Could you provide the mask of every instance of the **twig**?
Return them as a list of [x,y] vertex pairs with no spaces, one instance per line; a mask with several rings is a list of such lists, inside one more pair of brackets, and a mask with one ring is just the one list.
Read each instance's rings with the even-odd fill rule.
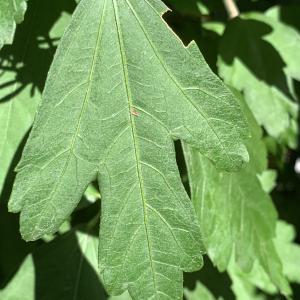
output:
[[224,4],[228,14],[230,20],[231,19],[232,19],[238,16],[239,16],[240,12],[234,0],[223,0]]

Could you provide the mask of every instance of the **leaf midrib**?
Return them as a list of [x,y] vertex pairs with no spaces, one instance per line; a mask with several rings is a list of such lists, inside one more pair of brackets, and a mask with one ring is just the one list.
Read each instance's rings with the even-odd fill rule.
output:
[[152,248],[149,236],[148,222],[147,207],[147,202],[144,193],[142,173],[141,169],[140,160],[139,148],[136,136],[137,136],[136,131],[136,125],[130,110],[134,107],[132,100],[130,86],[128,77],[128,71],[126,61],[126,56],[121,28],[118,12],[117,4],[116,4],[115,0],[112,0],[115,20],[121,57],[123,73],[125,84],[126,93],[128,105],[128,112],[130,120],[133,143],[135,156],[136,168],[139,183],[139,187],[143,206],[143,212],[144,224],[147,241],[148,251],[149,257],[153,283],[156,294],[158,292],[156,280],[154,274],[155,274],[154,270]]
[[[142,22],[138,16],[136,12],[129,1],[125,0],[128,6],[139,25],[145,36],[155,55],[163,68],[174,84],[182,94],[184,97],[194,108],[203,118],[208,126],[212,131],[216,137],[219,143],[219,144],[223,150],[226,157],[227,157],[228,161],[232,161],[232,159],[228,154],[225,147],[218,134],[210,123],[209,118],[204,111],[199,109],[195,104],[193,100],[186,94],[184,90],[180,84],[174,77],[170,72],[160,56],[157,50],[146,31],[146,30]],[[216,97],[205,91],[199,89],[201,92],[214,98],[216,98]],[[153,10],[157,13],[151,4],[146,0],[144,0],[152,10]]]

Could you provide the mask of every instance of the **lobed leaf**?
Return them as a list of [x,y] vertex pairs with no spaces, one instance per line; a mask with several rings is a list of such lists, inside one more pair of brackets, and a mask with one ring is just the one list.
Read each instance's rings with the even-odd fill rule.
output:
[[242,140],[248,136],[247,126],[238,103],[217,77],[211,72],[195,44],[185,48],[181,42],[170,30],[161,18],[166,8],[159,0],[81,0],[58,49],[48,77],[41,105],[20,163],[9,208],[13,212],[21,212],[20,224],[23,237],[27,240],[36,240],[45,234],[57,231],[60,225],[73,211],[90,182],[97,178],[101,191],[102,211],[100,231],[99,259],[100,271],[107,291],[114,296],[128,289],[133,299],[182,299],[182,271],[194,271],[202,266],[202,243],[198,224],[193,206],[182,185],[176,163],[173,140],[180,139],[197,148],[220,168],[228,170],[238,170],[248,158],[248,154]]

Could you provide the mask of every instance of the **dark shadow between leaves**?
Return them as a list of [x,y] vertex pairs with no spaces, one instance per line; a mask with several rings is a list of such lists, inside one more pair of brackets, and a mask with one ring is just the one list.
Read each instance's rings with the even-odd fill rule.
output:
[[[87,300],[92,299],[103,300],[107,299],[107,295],[103,287],[95,270],[85,256],[79,245],[75,230],[73,230],[38,248],[33,255],[36,275],[35,292],[35,300],[51,300],[55,299],[74,300]],[[88,251],[92,251],[88,239],[92,237],[95,233],[91,234],[91,231],[87,232],[86,241],[84,241],[82,247],[89,247]],[[93,231],[98,231],[96,225]]]
[[10,197],[15,176],[14,170],[20,158],[26,140],[29,135],[26,135],[19,147],[15,155],[10,167],[5,181],[4,188],[0,196],[0,267],[0,288],[3,289],[16,272],[29,252],[30,253],[37,243],[26,243],[21,237],[19,231],[19,215],[8,213],[7,204]]
[[195,41],[204,57],[206,61],[209,65],[212,70],[217,74],[217,61],[219,44],[221,36],[215,32],[207,29],[202,26],[201,21],[204,18],[199,16],[196,18],[190,16],[182,15],[179,11],[176,10],[165,13],[163,17],[164,19],[183,43],[186,47],[191,41]]
[[[28,0],[28,9],[26,13],[24,22],[18,26],[13,44],[2,48],[0,52],[0,89],[11,87],[11,91],[4,95],[1,94],[0,102],[9,101],[15,97],[29,85],[31,88],[31,96],[33,96],[37,90],[41,93],[44,87],[45,80],[56,49],[57,39],[50,37],[49,33],[63,12],[67,12],[71,13],[75,7],[75,0],[42,0]],[[7,71],[15,73],[13,80],[3,82],[3,74]]]
[[222,297],[225,299],[236,299],[231,289],[231,281],[227,273],[220,273],[212,264],[208,257],[204,255],[204,267],[200,271],[192,273],[184,273],[184,285],[188,290],[193,291],[196,287],[197,282],[201,282],[203,284],[212,292],[216,299]]
[[163,18],[185,45],[187,45],[193,40],[198,41],[201,37],[201,18],[195,18],[188,16],[183,15],[176,10],[172,11],[169,11],[163,15]]
[[[191,17],[198,17],[198,19],[200,14],[201,16],[202,11],[200,11],[199,6],[199,0],[189,0],[185,1],[179,0],[163,0],[164,3],[171,9],[175,12],[177,9],[177,12],[182,14],[183,15]],[[208,12],[205,11],[205,14],[207,14],[212,18],[225,21],[227,18],[226,10],[225,9],[222,1],[218,0],[202,0],[201,3],[206,9]]]
[[279,11],[280,20],[284,23],[288,25],[293,27],[297,30],[300,31],[300,16],[299,18],[300,12],[300,5],[295,3],[296,4],[288,5],[284,5],[280,6]]
[[184,155],[182,145],[180,140],[174,142],[175,146],[176,160],[182,183],[186,191],[190,198],[191,193],[188,179],[188,175],[186,163]]
[[[77,227],[79,232],[81,229],[80,225],[85,224],[95,224],[95,226],[99,227],[101,210],[101,205],[100,200],[95,201],[97,202],[91,204],[87,202],[87,206],[85,208],[78,210],[76,210],[72,213],[71,224],[72,227]],[[99,232],[97,231],[92,231],[88,233],[93,236],[98,237],[99,236]],[[81,201],[88,201],[83,197]]]
[[[37,88],[41,92],[43,89],[46,76],[50,66],[55,49],[54,41],[49,38],[49,32],[60,16],[62,12],[72,12],[75,7],[75,2],[72,0],[45,0],[41,1],[37,0],[28,0],[28,8],[24,22],[18,27],[13,45],[3,47],[0,52],[0,91],[5,88],[11,88],[7,95],[2,92],[0,102],[11,101],[27,86],[31,86],[32,96]],[[25,243],[21,238],[19,231],[19,215],[8,213],[7,206],[15,176],[14,170],[21,156],[22,150],[28,135],[23,140],[16,153],[12,162],[5,181],[3,190],[0,199],[0,233],[1,237],[0,252],[0,288],[4,288],[9,281],[13,276],[28,253],[30,253],[37,243]],[[14,79],[4,82],[4,76],[7,71],[14,73]]]
[[162,0],[172,11],[176,10],[176,7],[183,8],[181,11],[183,11],[184,14],[184,8],[187,7],[188,7],[190,12],[195,12],[195,15],[197,15],[198,8],[197,5],[198,0],[188,0],[187,3],[182,4],[181,1],[182,0]]
[[272,32],[272,27],[260,21],[254,20],[246,20],[238,18],[234,18],[228,25],[225,31],[220,50],[220,54],[224,62],[228,65],[232,65],[235,58],[239,59],[257,79],[266,83],[267,85],[275,87],[288,97],[294,99],[290,92],[284,70],[286,65],[282,58],[275,48],[263,38]]

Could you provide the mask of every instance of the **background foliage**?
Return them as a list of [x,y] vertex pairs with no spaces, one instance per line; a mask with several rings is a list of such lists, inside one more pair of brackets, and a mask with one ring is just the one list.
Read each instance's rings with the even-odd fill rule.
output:
[[[299,213],[300,175],[295,166],[299,158],[298,117],[298,101],[300,94],[300,6],[298,1],[246,0],[236,1],[242,16],[229,21],[225,7],[221,0],[164,0],[173,11],[164,15],[164,19],[186,45],[195,40],[210,67],[232,90],[238,99],[249,122],[252,136],[247,145],[251,160],[248,166],[237,173],[228,174],[217,171],[209,161],[187,145],[176,144],[178,164],[183,182],[192,199],[197,212],[207,253],[204,266],[199,272],[185,274],[185,296],[186,300],[207,299],[279,299],[284,297],[279,294],[290,294],[290,283],[295,299],[300,299],[300,222]],[[90,185],[76,210],[55,235],[46,235],[36,242],[26,243],[20,238],[18,216],[8,213],[7,206],[15,176],[14,170],[19,160],[30,130],[55,50],[76,6],[76,2],[72,0],[28,0],[24,21],[17,28],[12,45],[5,45],[0,52],[0,268],[0,300],[55,299],[131,299],[127,294],[117,297],[109,297],[104,290],[98,275],[97,266],[98,236],[98,220],[100,212],[100,195],[96,183]],[[22,22],[25,2],[20,1],[21,9],[14,12],[11,6],[0,6],[0,46],[11,42],[16,23]],[[244,220],[241,216],[241,210],[245,212]],[[272,237],[276,226],[276,239]],[[10,14],[3,14],[6,9]]]

